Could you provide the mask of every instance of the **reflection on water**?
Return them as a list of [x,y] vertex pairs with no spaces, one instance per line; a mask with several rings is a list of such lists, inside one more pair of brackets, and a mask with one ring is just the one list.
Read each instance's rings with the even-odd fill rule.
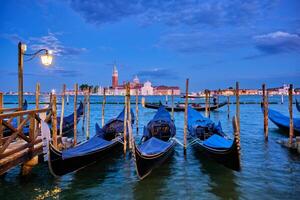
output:
[[198,150],[194,149],[193,151],[195,158],[199,160],[199,167],[203,174],[207,174],[209,177],[209,183],[208,183],[210,187],[209,192],[211,192],[222,199],[239,199],[240,195],[239,192],[238,185],[236,182],[235,172],[232,170],[228,169],[208,158],[203,155],[200,154]]
[[[171,174],[171,165],[174,164],[174,158],[172,154],[171,157],[166,160],[162,165],[157,168],[154,169],[149,176],[142,180],[135,182],[134,187],[133,185],[134,199],[140,200],[138,199],[154,199],[162,195],[162,188],[164,188],[166,183],[166,179],[168,179]],[[161,177],[158,180],[157,177]]]
[[[0,178],[0,199],[33,199],[42,198],[79,199],[169,199],[184,199],[254,199],[258,197],[262,199],[296,199],[300,193],[300,155],[292,154],[275,142],[279,139],[288,139],[287,135],[281,133],[273,123],[269,121],[269,139],[267,144],[264,140],[263,125],[263,115],[259,104],[241,104],[241,134],[242,168],[241,172],[234,172],[204,157],[200,157],[188,148],[186,158],[184,159],[183,148],[177,144],[174,154],[169,161],[163,164],[159,169],[155,169],[146,179],[139,181],[136,174],[133,160],[127,155],[126,160],[122,152],[113,157],[100,161],[79,171],[57,179],[50,174],[46,163],[37,165],[28,177],[19,177],[20,167],[13,169],[4,177]],[[225,133],[232,136],[233,131],[231,119],[235,112],[235,104],[231,104],[230,109],[230,120],[227,119],[227,107],[223,107],[219,111],[211,113],[211,119],[216,122],[220,120]],[[157,111],[143,108],[139,104],[139,136],[134,132],[137,142],[140,138],[144,127]],[[91,138],[95,133],[95,122],[101,123],[101,104],[91,104],[91,115],[90,132]],[[105,108],[105,121],[117,116],[122,109],[124,105],[120,104],[107,104]],[[178,140],[183,141],[183,112],[174,114],[177,131],[176,136]],[[283,104],[269,104],[273,108],[288,116],[287,101]],[[85,133],[82,129],[82,119],[78,125],[78,141],[85,141]],[[65,116],[73,112],[73,97],[70,95],[70,104],[65,107]],[[248,101],[257,102],[261,101],[261,97],[255,96],[241,97],[241,101]],[[107,102],[124,102],[124,97],[107,97]],[[145,97],[148,101],[153,102],[164,101],[164,96],[160,97]],[[4,102],[17,102],[17,96],[4,96]],[[96,96],[91,96],[91,102],[102,102],[102,97]],[[29,103],[35,101],[35,96],[24,96]],[[280,97],[272,96],[269,101],[280,101]],[[15,107],[15,104],[5,104],[5,107]],[[29,109],[35,108],[35,104],[29,104]],[[299,117],[300,113],[295,110],[295,117]],[[45,95],[41,101],[49,101]],[[175,102],[182,100],[176,96]],[[83,100],[83,96],[79,96],[79,100]],[[203,98],[197,101],[205,102]],[[133,111],[136,108],[132,104]],[[232,103],[235,98],[231,98]],[[60,110],[60,104],[57,109]]]

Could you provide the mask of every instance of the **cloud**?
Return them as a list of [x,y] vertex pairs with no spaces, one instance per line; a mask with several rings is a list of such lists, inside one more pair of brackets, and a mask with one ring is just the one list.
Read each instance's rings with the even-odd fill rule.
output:
[[[59,76],[62,77],[77,77],[80,75],[79,71],[75,70],[69,70],[61,68],[45,68],[43,72],[38,72],[30,73],[26,72],[25,71],[24,76],[31,76],[42,77],[40,76],[46,77],[50,77],[48,76],[55,77]],[[4,74],[10,76],[16,76],[17,78],[18,73],[13,71],[0,71]]]
[[255,45],[257,49],[266,54],[275,54],[282,53],[295,52],[300,53],[300,35],[296,34],[288,33],[289,32],[276,31],[278,32],[267,33],[269,34],[259,35],[254,37]]
[[174,79],[178,79],[179,77],[175,72],[170,69],[154,68],[152,69],[146,70],[142,70],[137,73],[137,76],[141,77],[142,79],[151,80],[157,80]]
[[29,46],[31,49],[36,51],[37,50],[45,48],[48,49],[52,50],[55,55],[59,56],[78,55],[86,51],[86,48],[81,48],[69,47],[62,44],[62,42],[56,37],[61,33],[53,33],[49,32],[48,35],[47,35],[40,37],[31,37],[29,40]]
[[248,23],[253,18],[261,17],[268,9],[272,8],[277,1],[267,0],[254,0],[250,1],[238,0],[233,0],[229,1],[225,0],[220,1],[214,0],[201,1],[191,0],[174,1],[158,0],[151,1],[147,0],[100,0],[91,0],[87,1],[77,0],[70,0],[70,6],[76,11],[89,23],[98,25],[117,22],[128,18],[133,17],[143,24],[162,23],[171,26],[184,24],[185,25],[205,25],[216,26],[224,24],[236,25],[239,24]]
[[67,56],[78,55],[85,52],[88,49],[84,48],[81,48],[65,46],[62,41],[58,39],[58,36],[63,34],[61,33],[53,33],[49,32],[48,34],[40,37],[30,37],[29,39],[25,39],[17,34],[1,34],[0,37],[9,40],[14,44],[16,44],[21,41],[27,44],[29,49],[33,51],[36,51],[42,49],[47,49],[52,50],[53,54],[57,56]]

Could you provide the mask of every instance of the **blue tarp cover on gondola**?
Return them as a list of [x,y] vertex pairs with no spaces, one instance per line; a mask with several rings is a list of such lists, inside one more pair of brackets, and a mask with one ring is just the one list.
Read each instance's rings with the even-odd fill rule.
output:
[[[63,127],[67,125],[68,124],[73,124],[74,122],[74,111],[73,113],[63,118]],[[84,111],[83,107],[83,103],[81,101],[79,106],[79,108],[78,106],[76,113],[77,111],[77,118],[78,118],[83,115],[83,111]],[[59,129],[60,123],[60,121],[61,117],[59,117],[61,116],[57,117],[57,126]]]
[[[110,120],[105,124],[106,126],[112,122],[116,120],[123,121],[124,121],[125,108],[123,108],[122,112],[115,118],[114,118]],[[131,108],[131,114],[132,123],[133,125],[134,121],[135,118],[133,110]]]
[[138,147],[139,151],[143,154],[142,155],[148,156],[146,155],[154,155],[163,152],[169,148],[172,144],[173,143],[163,141],[154,137],[152,137],[146,141]]
[[221,134],[223,133],[220,121],[217,126],[213,121],[208,118],[205,117],[199,112],[189,106],[188,107],[188,126],[189,134],[193,136],[197,136],[195,134],[195,130],[198,126],[205,127],[210,127],[210,129],[214,130],[214,132]]
[[112,144],[114,142],[112,141],[108,141],[97,135],[96,135],[90,139],[86,142],[79,145],[73,148],[72,148],[62,151],[62,158],[65,159],[71,158],[73,157],[82,156],[90,153],[101,149],[106,147]]
[[[288,128],[289,126],[289,121],[290,121],[289,117],[286,116],[272,109],[269,109],[268,114],[269,117],[271,121],[272,121],[276,124],[278,124],[280,125]],[[293,118],[294,125],[294,129],[299,132],[300,132],[300,119],[298,118]]]
[[226,149],[231,147],[233,143],[233,140],[227,139],[216,134],[213,135],[204,141],[203,144],[209,147],[213,148],[222,149]]
[[[111,141],[104,139],[104,137],[106,133],[104,130],[106,130],[105,127],[117,120],[119,121],[123,121],[124,119],[124,108],[123,110],[118,116],[118,117],[111,120],[104,125],[103,129],[99,127],[99,126],[96,122],[96,135],[86,142],[73,148],[68,149],[63,151],[62,154],[62,158],[65,159],[80,156],[85,155],[92,152],[105,148],[110,145],[117,141]],[[119,131],[123,131],[123,125],[120,127],[115,127],[117,132]],[[131,109],[131,114],[133,114],[133,112]],[[132,118],[134,118],[134,115],[132,115]]]
[[171,135],[169,136],[171,137],[175,136],[176,132],[176,128],[173,121],[172,122],[171,116],[167,110],[166,110],[164,106],[160,106],[152,120],[148,123],[146,127],[144,127],[144,135],[146,138],[150,138],[151,137],[150,133],[151,127],[153,124],[158,124],[158,122],[166,122],[169,126],[171,130],[170,131]]

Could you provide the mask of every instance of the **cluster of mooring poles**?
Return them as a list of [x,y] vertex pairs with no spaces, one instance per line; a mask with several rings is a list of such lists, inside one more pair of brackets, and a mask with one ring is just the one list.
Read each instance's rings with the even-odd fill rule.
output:
[[[41,119],[37,114],[49,112],[43,120],[47,122],[51,120],[51,128],[52,134],[51,139],[54,147],[60,149],[64,148],[63,135],[66,89],[66,85],[63,84],[61,95],[61,110],[58,127],[57,108],[57,97],[55,93],[50,93],[50,106],[46,108],[40,109],[40,84],[37,82],[35,94],[35,110],[22,111],[21,101],[23,105],[23,96],[19,95],[19,108],[3,108],[3,93],[0,93],[0,165],[1,163],[1,158],[12,155],[28,147],[28,153],[21,158],[12,158],[12,161],[6,166],[0,168],[0,175],[4,173],[13,166],[22,163],[22,174],[28,174],[33,166],[38,163],[37,157],[41,152],[40,146],[36,146],[41,141],[36,132],[41,126]],[[127,146],[129,151],[134,152],[135,147],[132,126],[130,83],[126,83],[125,87],[124,104],[124,137],[123,148],[124,154],[126,156]],[[85,132],[87,141],[90,137],[90,104],[91,88],[86,89],[88,90],[83,91],[84,95],[83,112],[83,122],[82,127]],[[236,99],[236,112],[233,118],[234,137],[238,145],[238,149],[240,149],[240,97],[239,82],[237,82],[234,91]],[[264,83],[262,86],[262,103],[264,123],[264,139],[268,142],[268,122],[269,110],[268,91]],[[184,138],[183,144],[178,141],[183,147],[185,155],[188,145],[187,141],[188,121],[189,91],[189,79],[186,79],[185,87],[184,132],[183,130]],[[288,145],[292,145],[294,136],[293,111],[292,107],[293,103],[293,85],[290,84],[288,93],[289,95],[289,136]],[[73,140],[71,145],[77,146],[77,129],[78,115],[77,111],[78,91],[78,83],[74,84],[74,115]],[[136,87],[132,95],[135,95],[135,107],[136,135],[139,131],[139,91]],[[210,102],[211,92],[205,89],[205,113],[206,117],[210,118],[211,107]],[[105,124],[105,120],[106,90],[104,88],[103,95],[101,118],[102,128]],[[8,145],[17,138],[21,138],[28,143],[22,143],[13,150],[7,150]],[[174,92],[172,88],[171,95],[171,117],[174,122]],[[4,126],[8,127],[14,133],[8,138],[4,138],[3,133]],[[29,121],[29,137],[24,136],[22,132],[24,125]],[[228,94],[227,99],[227,118],[230,119],[230,97]],[[18,127],[14,128],[10,124],[13,118],[18,118]],[[19,77],[19,86],[21,93],[23,90],[22,77]],[[141,100],[142,107],[145,107],[145,99],[144,96]],[[219,105],[219,97],[216,104]],[[67,103],[70,101],[67,96]],[[168,98],[166,95],[166,104]],[[15,111],[12,113],[5,113]]]
[[[240,95],[239,88],[239,82],[236,82],[235,97],[236,95],[236,113],[234,117],[233,118],[233,123],[235,139],[237,140],[238,145],[240,145],[240,106],[239,93]],[[189,88],[189,79],[186,79],[185,90],[185,101],[184,120],[184,141],[183,145],[184,149],[184,153],[186,153],[187,143],[187,122],[188,108],[189,102],[188,104],[189,94],[188,96],[189,91],[188,86]],[[210,117],[210,91],[206,89],[205,92],[205,113],[207,117]],[[230,103],[229,101],[230,97],[228,95],[227,98],[228,110],[227,108],[228,113],[227,115],[229,119],[230,113],[229,115],[230,111],[229,105]],[[173,106],[173,102],[172,104],[172,117],[174,113]],[[172,100],[173,98],[173,91],[172,93]],[[240,149],[240,146],[237,147]]]
[[[288,143],[284,144],[286,145],[284,146],[291,147],[293,143],[294,133],[294,129],[293,110],[293,84],[291,84],[289,85],[288,94],[288,98],[289,104],[288,102],[289,118],[289,138]],[[264,135],[266,142],[268,139],[268,126],[269,110],[268,105],[269,107],[268,95],[268,91],[266,88],[266,84],[263,84],[262,87],[262,105],[264,117]],[[281,99],[281,103],[283,103],[283,96]]]

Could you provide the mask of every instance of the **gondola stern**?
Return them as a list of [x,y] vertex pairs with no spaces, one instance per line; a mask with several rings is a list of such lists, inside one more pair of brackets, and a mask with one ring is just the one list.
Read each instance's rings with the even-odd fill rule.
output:
[[50,172],[55,178],[59,178],[61,176],[56,173],[54,168],[53,165],[54,164],[53,161],[55,158],[53,157],[57,157],[60,156],[60,160],[61,158],[61,153],[59,156],[59,152],[60,154],[59,150],[58,150],[53,146],[51,142],[49,142],[48,155],[48,167]]
[[134,153],[135,167],[137,175],[139,180],[142,180],[150,174],[152,170],[152,168],[149,168],[151,169],[145,172],[144,173],[142,169],[140,169],[144,166],[142,166],[143,160],[142,154],[139,150],[135,142],[134,140],[134,151],[135,149]]

